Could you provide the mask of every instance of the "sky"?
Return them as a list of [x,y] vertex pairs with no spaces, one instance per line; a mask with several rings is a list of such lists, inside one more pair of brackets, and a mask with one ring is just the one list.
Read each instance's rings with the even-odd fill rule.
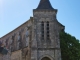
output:
[[[0,0],[0,37],[4,36],[5,35],[19,26],[28,20],[29,20],[30,16],[33,16],[33,9],[36,9],[40,1],[41,0]],[[65,26],[65,32],[66,32],[70,34],[72,34],[70,35],[77,37],[75,38],[80,40],[80,0],[50,0],[51,4],[52,5],[54,9],[58,9],[57,16],[58,21]]]

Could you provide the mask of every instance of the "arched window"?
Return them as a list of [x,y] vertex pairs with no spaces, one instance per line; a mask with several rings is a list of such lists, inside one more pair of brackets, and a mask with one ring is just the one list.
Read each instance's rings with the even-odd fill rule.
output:
[[29,37],[26,37],[26,46],[30,45],[29,44]]
[[44,40],[44,22],[42,20],[41,25],[41,39]]
[[52,60],[50,58],[46,57],[45,57],[40,60]]
[[49,22],[47,20],[47,25],[46,29],[47,31],[46,36],[47,34],[47,40],[49,40],[49,36],[50,38],[49,33]]
[[29,31],[27,29],[26,33],[26,37],[30,36],[29,35]]
[[29,30],[27,30],[26,33],[26,40],[25,43],[26,41],[26,46],[30,45],[29,44]]
[[17,42],[17,49],[20,49],[20,35],[18,35],[17,39],[18,37]]
[[18,35],[18,42],[20,39],[20,35]]

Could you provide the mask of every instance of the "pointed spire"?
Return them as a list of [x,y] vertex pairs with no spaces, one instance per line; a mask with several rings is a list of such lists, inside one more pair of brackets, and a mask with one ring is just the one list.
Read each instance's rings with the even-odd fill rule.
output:
[[37,8],[38,9],[54,9],[51,5],[49,0],[40,0],[40,2]]

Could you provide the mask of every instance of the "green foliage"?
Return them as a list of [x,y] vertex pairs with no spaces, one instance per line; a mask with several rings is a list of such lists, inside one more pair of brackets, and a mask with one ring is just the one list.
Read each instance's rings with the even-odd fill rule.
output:
[[60,44],[61,48],[62,60],[80,60],[80,45],[79,40],[78,40],[74,37],[67,33],[63,32],[61,32],[60,35]]

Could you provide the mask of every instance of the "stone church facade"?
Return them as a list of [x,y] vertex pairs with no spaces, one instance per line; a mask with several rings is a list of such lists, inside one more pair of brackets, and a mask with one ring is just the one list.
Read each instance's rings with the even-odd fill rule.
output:
[[8,50],[8,52],[9,53],[5,54],[0,53],[0,60],[61,60],[61,55],[60,42],[59,35],[60,31],[64,31],[65,27],[60,23],[58,21],[56,17],[57,11],[57,9],[54,9],[51,5],[49,0],[40,0],[40,2],[37,8],[35,9],[33,9],[33,17],[30,17],[30,19],[20,26],[14,30],[4,36],[0,38],[0,40],[1,44],[2,42],[1,47],[6,47],[4,48]]

